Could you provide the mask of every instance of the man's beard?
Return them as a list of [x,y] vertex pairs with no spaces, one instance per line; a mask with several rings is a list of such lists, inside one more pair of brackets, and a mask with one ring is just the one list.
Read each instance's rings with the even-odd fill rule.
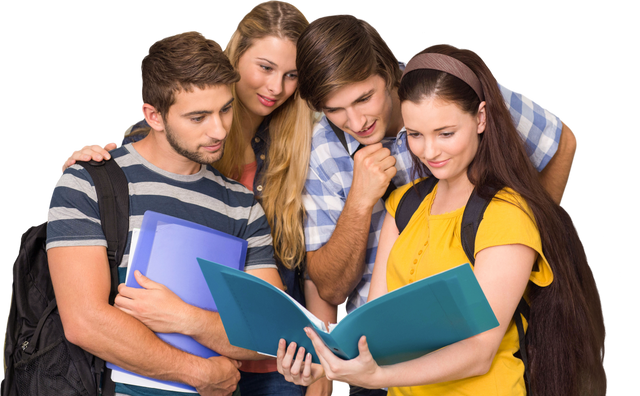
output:
[[[194,162],[201,164],[211,164],[221,159],[224,148],[224,142],[222,142],[222,147],[217,151],[212,153],[206,154],[195,151],[190,151],[183,146],[166,122],[165,123],[165,135],[168,142],[175,151],[182,156]],[[209,145],[217,144],[220,140],[213,140]],[[201,145],[197,147],[203,147]]]

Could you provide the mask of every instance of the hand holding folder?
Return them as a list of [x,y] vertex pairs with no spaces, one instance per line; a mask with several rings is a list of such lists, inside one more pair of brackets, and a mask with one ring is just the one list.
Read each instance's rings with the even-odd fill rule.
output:
[[[133,259],[127,270],[132,273],[137,270],[150,279],[167,287],[185,302],[206,310],[217,311],[217,307],[197,262],[197,257],[206,257],[239,272],[243,270],[246,257],[247,241],[205,226],[148,210],[144,216]],[[155,388],[195,392],[194,388],[183,384],[149,379],[137,375],[108,362],[107,366],[113,370],[112,377],[114,381]],[[157,333],[158,337],[179,349],[204,358],[219,356],[216,352],[200,344],[190,337],[182,334],[172,333]],[[128,275],[126,286],[141,288],[134,276]]]
[[498,326],[498,322],[469,265],[465,264],[413,283],[389,293],[356,309],[328,332],[319,325],[285,293],[260,279],[204,259],[197,258],[211,293],[216,301],[221,318],[231,344],[240,347],[275,356],[279,341],[282,337],[289,343],[294,341],[311,353],[313,362],[319,361],[311,342],[304,332],[304,327],[312,327],[332,352],[343,359],[352,359],[358,356],[358,341],[362,335],[366,335],[371,354],[379,365],[392,364],[413,359],[448,345]]

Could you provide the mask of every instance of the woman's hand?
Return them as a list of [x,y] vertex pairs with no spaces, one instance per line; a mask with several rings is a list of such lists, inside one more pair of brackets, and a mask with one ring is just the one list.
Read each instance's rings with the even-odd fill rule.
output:
[[115,143],[109,143],[103,148],[97,145],[86,146],[82,149],[73,153],[67,160],[63,165],[62,171],[64,172],[67,168],[76,163],[76,161],[88,161],[93,160],[99,162],[104,159],[108,161],[111,157],[108,151],[115,149],[117,147]]
[[365,335],[361,337],[358,343],[359,356],[351,360],[343,360],[332,353],[325,345],[319,336],[311,328],[305,328],[305,332],[312,342],[317,353],[326,377],[330,380],[337,380],[354,385],[372,389],[380,388],[384,386],[384,379],[382,378],[383,370],[374,360],[369,350]]
[[280,339],[277,354],[277,366],[278,370],[285,378],[289,382],[299,385],[308,386],[324,376],[324,371],[321,365],[312,363],[311,360],[312,358],[310,353],[305,354],[305,347],[300,347],[297,354],[295,353],[297,345],[294,341],[287,347],[285,339]]

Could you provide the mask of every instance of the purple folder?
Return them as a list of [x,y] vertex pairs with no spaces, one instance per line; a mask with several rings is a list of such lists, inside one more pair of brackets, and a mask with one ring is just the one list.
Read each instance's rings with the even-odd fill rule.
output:
[[[129,274],[126,282],[127,286],[141,288],[133,275],[133,271],[137,270],[152,280],[166,286],[187,303],[207,310],[218,311],[196,258],[202,258],[243,271],[246,255],[247,241],[214,229],[195,223],[147,210],[144,216],[133,260],[129,264]],[[204,358],[219,356],[216,352],[200,344],[188,336],[181,334],[157,333],[158,337],[177,348]],[[153,379],[153,381],[189,391],[196,391],[193,387],[184,384]],[[107,367],[117,371],[141,377],[108,362]]]

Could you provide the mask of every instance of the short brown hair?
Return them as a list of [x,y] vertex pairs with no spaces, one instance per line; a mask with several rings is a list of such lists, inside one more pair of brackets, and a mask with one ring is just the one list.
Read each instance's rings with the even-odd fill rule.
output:
[[397,60],[377,31],[369,24],[350,15],[339,15],[321,18],[311,23],[297,41],[297,64],[299,91],[302,98],[306,100],[313,109],[320,111],[327,97],[336,90],[344,86],[365,80],[376,73],[384,78],[389,90],[399,85],[401,71]]
[[229,85],[239,80],[239,75],[234,69],[220,47],[215,41],[206,39],[199,32],[188,32],[166,38],[155,43],[149,48],[149,53],[142,62],[142,70],[143,86],[142,93],[144,102],[151,105],[164,117],[175,101],[175,94],[181,90],[189,92],[195,87],[201,89],[220,84]]

